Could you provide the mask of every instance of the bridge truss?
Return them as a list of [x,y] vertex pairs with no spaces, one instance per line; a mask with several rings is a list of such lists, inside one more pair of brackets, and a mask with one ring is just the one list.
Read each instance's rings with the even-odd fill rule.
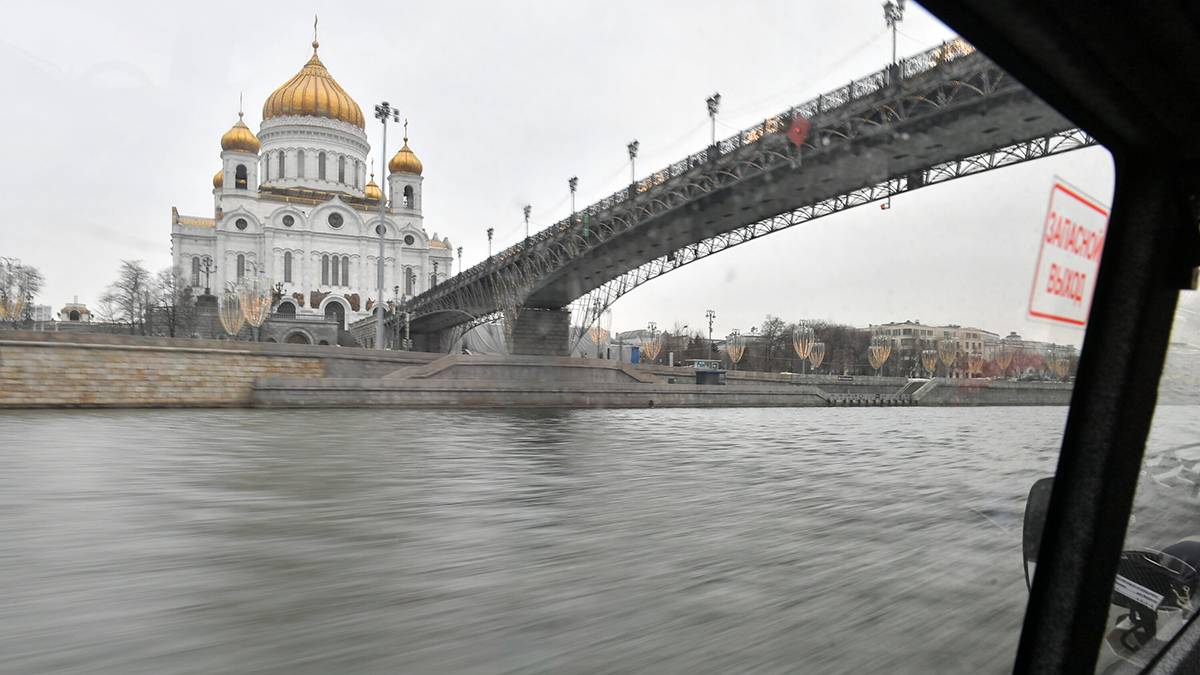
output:
[[[1093,145],[1095,141],[1063,119],[967,43],[955,39],[792,108],[648,176],[405,302],[404,307],[430,331],[451,331],[455,336],[502,313],[509,325],[525,307],[570,307],[577,328],[571,337],[572,349],[599,315],[622,296],[663,274],[737,245],[827,215],[942,182]],[[736,209],[739,215],[707,228],[677,233],[677,246],[665,241],[663,221],[690,210],[710,213]],[[617,262],[629,268],[613,270],[613,260],[630,254],[611,254],[598,266],[594,257],[633,243],[645,261]],[[812,122],[807,141],[794,147],[785,132],[797,116]],[[763,182],[789,186],[778,201],[761,190]],[[967,120],[958,136],[933,133],[955,120]],[[734,196],[740,209],[713,207],[709,200]],[[790,208],[802,195],[810,195],[804,204]],[[1005,112],[992,116],[980,114],[992,108]]]
[[642,264],[593,290],[571,303],[572,316],[579,319],[570,344],[573,350],[602,312],[611,307],[618,299],[644,284],[674,270],[737,246],[777,232],[861,205],[882,201],[903,193],[996,169],[1096,145],[1095,140],[1080,129],[1070,129],[1065,131],[937,165],[918,173],[886,180],[704,239]]

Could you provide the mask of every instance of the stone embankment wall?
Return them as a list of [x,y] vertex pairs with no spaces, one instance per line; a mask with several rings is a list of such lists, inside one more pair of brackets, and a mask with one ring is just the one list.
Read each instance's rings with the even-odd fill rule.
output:
[[428,362],[441,356],[433,354],[378,354],[367,350],[317,346],[138,337],[121,335],[0,331],[0,408],[59,407],[201,407],[250,405],[255,380],[265,377],[321,378],[330,376],[364,378],[381,376],[405,365]]
[[1073,388],[1072,384],[1065,383],[970,380],[948,380],[939,377],[928,390],[918,393],[915,397],[921,406],[998,406],[1011,405],[1018,406],[1069,405]]
[[729,373],[728,386],[695,385],[694,370],[656,366],[636,366],[608,361],[538,356],[467,356],[301,345],[136,337],[118,335],[0,331],[0,408],[50,407],[369,406],[536,406],[540,407],[747,406],[812,406],[849,404],[844,397],[853,396],[859,404],[885,405],[905,389],[919,405],[1068,405],[1071,385],[965,380],[908,381],[902,378],[813,376],[767,373]]
[[260,407],[430,407],[435,408],[592,407],[615,408],[676,407],[790,407],[827,406],[827,401],[817,389],[801,386],[778,386],[753,389],[689,384],[574,382],[505,382],[494,380],[470,380],[453,378],[360,380],[341,378],[309,379],[285,378],[267,378],[258,382],[254,392],[254,405]]

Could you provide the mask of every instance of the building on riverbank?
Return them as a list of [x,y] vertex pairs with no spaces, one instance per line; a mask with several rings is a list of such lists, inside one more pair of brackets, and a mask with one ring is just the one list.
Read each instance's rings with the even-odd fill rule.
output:
[[267,286],[281,285],[283,299],[275,309],[279,314],[334,319],[343,324],[367,316],[376,301],[379,234],[384,234],[384,300],[417,295],[451,274],[453,258],[450,240],[425,233],[423,213],[423,165],[409,145],[406,120],[402,145],[389,160],[385,190],[376,183],[367,161],[369,148],[362,109],[332,76],[318,56],[318,43],[314,38],[312,55],[298,72],[268,96],[262,108],[262,122],[256,135],[243,120],[243,112],[221,139],[221,166],[212,179],[213,215],[198,217],[171,211],[172,261],[197,296],[209,288],[216,294],[257,274]]

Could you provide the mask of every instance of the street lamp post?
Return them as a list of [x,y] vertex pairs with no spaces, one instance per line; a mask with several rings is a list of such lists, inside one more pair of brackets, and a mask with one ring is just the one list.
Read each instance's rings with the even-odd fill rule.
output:
[[715,119],[718,113],[721,97],[720,93],[715,93],[706,99],[707,108],[711,123],[711,145],[716,145]]
[[489,227],[486,232],[487,232],[488,246],[488,258],[490,259],[492,256],[492,248],[494,229],[495,228]]
[[[378,229],[377,287],[376,320],[375,349],[384,349],[384,324],[385,318],[383,308],[384,280],[384,236],[387,230],[384,226],[385,212],[387,200],[381,191],[379,210],[380,223]],[[399,111],[393,108],[385,101],[375,106],[375,117],[381,121],[382,127],[382,141],[380,150],[381,162],[381,176],[386,176],[387,166],[386,139],[387,133],[387,124],[389,120],[399,122]]]
[[215,272],[217,268],[213,260],[210,256],[206,255],[201,259],[199,270],[205,273],[205,296],[211,295],[210,286],[210,277],[211,273]]
[[529,224],[531,212],[531,205],[525,205],[523,208],[524,219],[525,223],[525,236],[527,242],[529,238]]
[[571,207],[572,218],[573,220],[576,212],[576,203],[575,199],[576,195],[578,181],[578,177],[574,176],[568,179],[568,183],[571,197]]
[[634,140],[627,145],[627,148],[630,160],[631,172],[631,184],[636,183],[635,163],[638,153],[640,145],[639,141]]
[[713,347],[712,334],[713,324],[716,314],[714,310],[708,309],[705,314],[708,322],[708,353],[706,358],[711,358]]
[[457,249],[458,265],[459,274],[461,274],[463,270],[462,269],[462,259],[463,249],[460,245]]

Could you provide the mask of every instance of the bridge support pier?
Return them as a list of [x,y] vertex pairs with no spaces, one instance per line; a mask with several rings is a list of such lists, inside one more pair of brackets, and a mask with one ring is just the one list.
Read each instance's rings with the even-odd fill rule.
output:
[[524,355],[561,356],[569,356],[570,311],[566,309],[551,309],[525,308],[520,313],[512,329],[510,353]]

